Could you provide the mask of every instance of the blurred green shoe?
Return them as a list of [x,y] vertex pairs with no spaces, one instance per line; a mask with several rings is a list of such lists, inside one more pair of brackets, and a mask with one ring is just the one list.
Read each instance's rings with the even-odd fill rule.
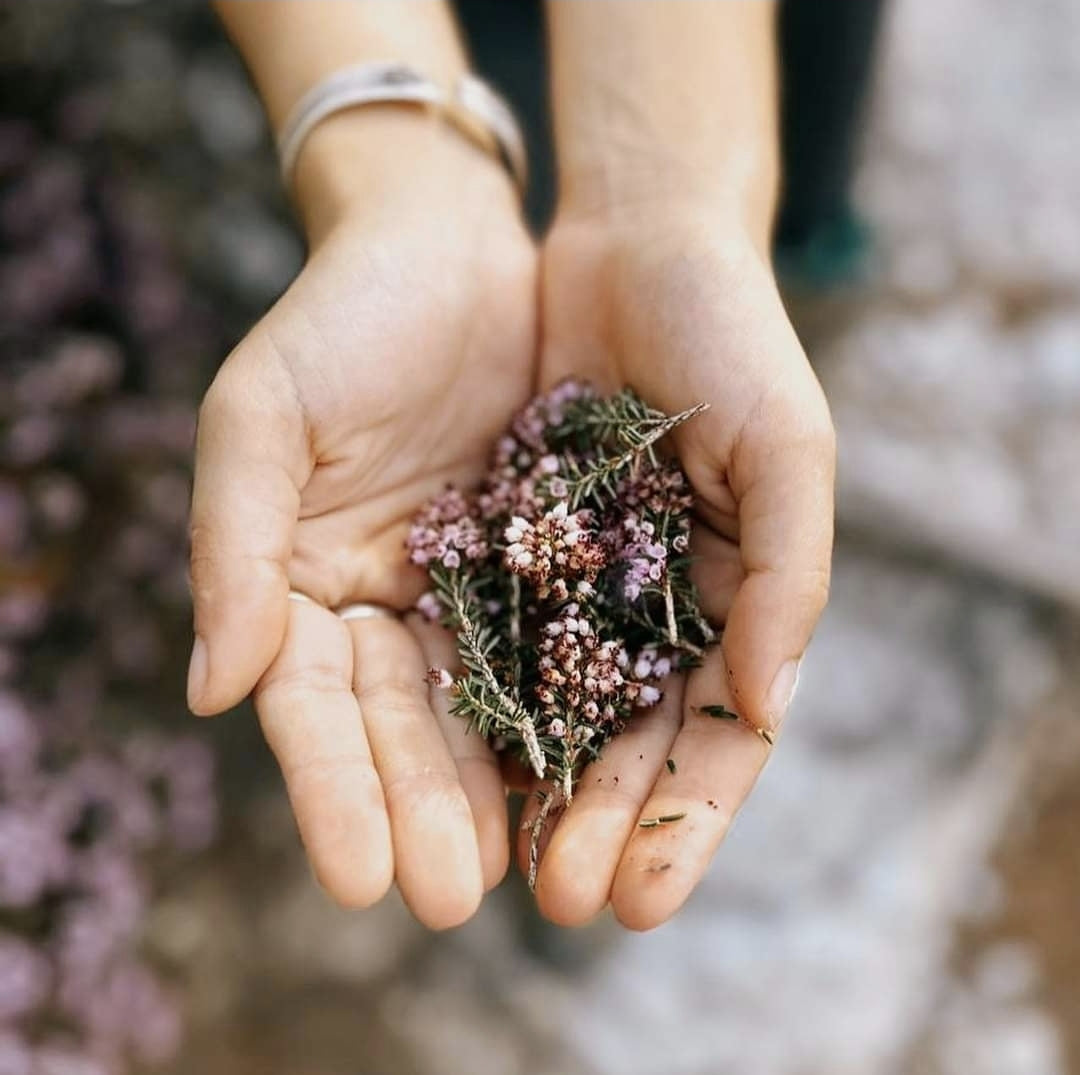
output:
[[848,204],[841,211],[809,229],[798,238],[779,235],[774,246],[774,259],[777,275],[783,289],[795,293],[836,291],[859,283],[865,279],[872,247],[872,234],[870,228]]

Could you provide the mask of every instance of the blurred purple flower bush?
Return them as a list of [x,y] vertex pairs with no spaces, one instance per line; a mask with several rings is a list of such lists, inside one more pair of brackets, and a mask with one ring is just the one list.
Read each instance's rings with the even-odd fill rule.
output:
[[142,928],[156,888],[183,857],[210,845],[218,822],[213,750],[198,728],[163,730],[183,718],[183,667],[190,638],[185,529],[196,402],[216,360],[293,272],[300,253],[280,212],[262,210],[256,198],[274,188],[272,171],[249,163],[262,130],[242,77],[206,12],[184,5],[136,14],[89,4],[12,7],[0,27],[0,86],[14,113],[0,114],[0,1074],[7,1075],[113,1075],[170,1058],[180,1041],[182,969],[152,965],[140,950]]
[[166,739],[150,732],[131,737],[117,750],[95,743],[92,730],[71,737],[46,715],[32,713],[14,692],[0,693],[0,1070],[7,1075],[123,1071],[128,1057],[144,1064],[165,1060],[175,1052],[180,1040],[180,1013],[165,979],[137,957],[139,931],[150,893],[142,866],[149,854],[202,850],[213,837],[216,820],[212,756],[207,744],[190,739]]

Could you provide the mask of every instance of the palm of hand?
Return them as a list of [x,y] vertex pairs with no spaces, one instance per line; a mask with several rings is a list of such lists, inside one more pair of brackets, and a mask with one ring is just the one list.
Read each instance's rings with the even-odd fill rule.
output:
[[290,575],[294,586],[330,607],[357,600],[408,608],[422,588],[422,574],[406,567],[402,554],[405,529],[425,499],[449,483],[469,488],[483,472],[492,443],[528,394],[533,378],[534,322],[533,250],[522,232],[475,249],[454,239],[442,245],[423,233],[412,248],[397,230],[383,246],[376,237],[340,235],[320,250],[288,299],[267,320],[279,354],[284,356],[295,394],[310,427],[310,451],[316,465],[302,491]]
[[[696,578],[707,615],[725,628],[723,644],[686,678],[670,680],[663,701],[614,742],[582,778],[575,800],[554,827],[538,876],[537,893],[542,910],[556,922],[585,922],[610,900],[621,921],[637,929],[666,921],[691,893],[768,756],[768,743],[747,726],[774,729],[784,711],[776,695],[791,692],[792,671],[826,598],[831,537],[832,436],[825,402],[780,304],[769,270],[749,242],[711,239],[708,220],[669,220],[614,229],[581,222],[555,226],[544,253],[541,382],[551,384],[567,376],[583,377],[609,392],[627,384],[669,414],[705,401],[711,409],[679,430],[674,445],[697,493]],[[715,720],[699,708],[718,703],[741,714],[748,723]],[[640,829],[638,819],[684,813],[681,823]],[[525,836],[518,845],[519,860],[528,856]]]

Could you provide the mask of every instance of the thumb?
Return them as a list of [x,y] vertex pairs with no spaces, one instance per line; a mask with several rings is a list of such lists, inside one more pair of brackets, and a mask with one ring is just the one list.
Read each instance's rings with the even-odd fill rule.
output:
[[732,471],[734,491],[739,505],[740,550],[745,576],[735,594],[726,623],[722,643],[736,709],[756,728],[777,730],[794,695],[800,661],[828,597],[833,530],[834,437],[823,402],[811,410],[819,417],[798,419],[787,413],[780,422],[764,416],[740,438]]
[[215,714],[236,704],[250,692],[281,647],[287,621],[288,569],[300,503],[300,491],[310,475],[312,466],[303,415],[292,382],[269,342],[256,329],[223,365],[205,397],[199,413],[191,519],[191,570],[195,639],[188,676],[188,705],[197,715]]

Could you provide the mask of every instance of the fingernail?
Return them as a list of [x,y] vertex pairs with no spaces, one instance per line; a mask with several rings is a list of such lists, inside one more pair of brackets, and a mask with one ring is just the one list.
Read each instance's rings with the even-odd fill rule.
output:
[[194,710],[205,689],[208,672],[208,657],[206,645],[201,636],[196,636],[193,647],[190,660],[187,683],[187,700],[189,708]]
[[777,673],[769,689],[766,699],[766,709],[772,728],[778,728],[782,721],[795,695],[798,685],[801,660],[793,659],[783,664]]

